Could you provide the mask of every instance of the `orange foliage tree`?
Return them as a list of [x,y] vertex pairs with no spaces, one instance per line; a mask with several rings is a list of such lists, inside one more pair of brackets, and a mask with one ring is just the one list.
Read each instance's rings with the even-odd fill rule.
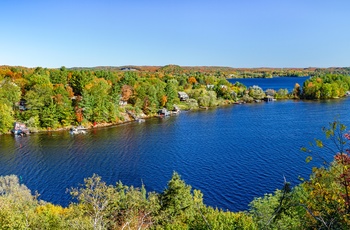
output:
[[76,111],[75,111],[77,122],[80,123],[82,122],[83,118],[82,108],[76,108]]
[[196,78],[192,76],[193,77],[189,77],[188,79],[188,83],[191,84],[196,84],[197,82]]
[[164,106],[166,105],[167,101],[167,96],[165,95],[163,95],[161,101],[161,105]]
[[127,85],[123,85],[121,90],[122,96],[122,100],[124,101],[128,101],[129,99],[133,94],[133,90],[131,86]]

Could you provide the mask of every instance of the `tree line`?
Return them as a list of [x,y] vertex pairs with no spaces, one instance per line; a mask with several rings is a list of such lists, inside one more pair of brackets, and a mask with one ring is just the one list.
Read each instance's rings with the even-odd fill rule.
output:
[[302,93],[302,98],[309,99],[326,99],[337,98],[345,96],[347,92],[350,88],[350,77],[347,75],[325,74],[327,75],[317,76],[313,77],[305,81],[303,86]]
[[87,70],[107,70],[111,71],[130,70],[134,70],[142,72],[152,73],[161,72],[173,75],[176,74],[181,74],[192,75],[198,72],[202,74],[213,75],[228,78],[256,78],[283,77],[317,76],[328,74],[333,74],[350,75],[350,67],[341,67],[319,68],[312,67],[306,68],[237,68],[218,66],[180,66],[176,65],[156,66],[134,66],[123,66],[119,67],[107,66],[103,66],[88,68],[73,68],[71,69],[80,70],[84,69]]
[[[188,109],[203,106],[212,106],[221,103],[227,103],[226,100],[234,101],[233,92],[241,89],[232,85],[224,78],[199,74],[191,76],[183,75],[168,75],[166,69],[162,72],[153,73],[130,71],[88,70],[81,69],[77,70],[69,70],[64,67],[57,69],[47,69],[38,67],[34,69],[19,67],[1,67],[0,72],[0,133],[8,132],[15,120],[23,122],[31,129],[55,129],[69,126],[73,124],[112,123],[124,122],[127,118],[126,111],[131,111],[135,114],[141,114],[149,116],[156,114],[159,109],[165,107],[172,111],[175,105]],[[178,91],[185,91],[194,96],[191,100],[182,103],[178,97]],[[213,85],[209,90],[206,85]]]
[[[248,87],[238,82],[231,84],[219,70],[215,72],[185,71],[182,67],[171,65],[151,71],[140,71],[136,69],[126,68],[129,71],[105,69],[68,69],[64,67],[57,69],[13,67],[5,66],[0,67],[0,134],[9,132],[15,121],[24,122],[31,131],[40,130],[49,130],[68,127],[79,124],[90,126],[92,124],[114,124],[129,120],[128,112],[140,116],[154,116],[158,110],[165,107],[169,110],[176,108],[185,109],[192,109],[212,107],[237,102],[250,102],[259,101],[268,96],[279,99],[293,98],[298,99],[323,99],[343,97],[350,88],[350,81],[347,75],[330,74],[319,76],[315,76],[305,82],[304,86],[296,85],[291,93],[286,89],[281,89],[277,91],[270,89],[264,91],[258,86]],[[190,98],[184,101],[179,98],[178,92],[186,92]]]

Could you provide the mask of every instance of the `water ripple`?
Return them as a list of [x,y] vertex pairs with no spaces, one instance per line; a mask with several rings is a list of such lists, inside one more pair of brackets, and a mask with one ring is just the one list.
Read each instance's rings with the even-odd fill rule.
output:
[[317,160],[309,165],[305,164],[305,155],[299,151],[300,147],[321,135],[321,128],[337,117],[346,124],[350,124],[350,98],[324,103],[316,102],[288,101],[234,106],[195,112],[184,112],[178,116],[165,119],[150,119],[141,124],[133,123],[112,127],[89,130],[86,135],[71,135],[67,132],[43,133],[34,134],[21,138],[6,135],[0,136],[0,175],[15,174],[21,176],[23,182],[33,191],[37,190],[41,195],[41,199],[67,206],[71,200],[65,189],[83,184],[83,179],[97,172],[108,184],[114,184],[119,180],[128,185],[140,186],[144,182],[148,191],[162,192],[174,171],[179,172],[183,179],[195,189],[200,189],[204,194],[204,200],[206,204],[234,211],[247,209],[250,201],[255,197],[270,193],[283,186],[284,175],[294,185],[298,183],[298,175],[307,178],[312,166],[323,163]]

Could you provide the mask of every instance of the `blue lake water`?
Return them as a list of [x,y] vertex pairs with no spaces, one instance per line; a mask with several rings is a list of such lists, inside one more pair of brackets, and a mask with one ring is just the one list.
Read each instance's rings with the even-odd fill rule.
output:
[[309,78],[310,77],[276,77],[272,78],[236,78],[228,79],[228,81],[234,84],[237,81],[243,84],[248,87],[251,86],[256,85],[260,86],[263,90],[272,89],[276,90],[276,91],[280,89],[286,89],[290,92],[292,91],[296,83],[297,83],[301,86],[302,86],[305,80]]
[[[32,134],[23,138],[6,135],[0,136],[0,175],[16,174],[33,191],[38,191],[41,199],[66,206],[71,201],[66,189],[83,183],[83,179],[97,173],[111,185],[120,180],[127,185],[141,186],[143,181],[147,190],[160,192],[164,190],[174,170],[179,172],[183,179],[195,189],[200,189],[204,194],[204,203],[233,211],[246,210],[250,201],[255,197],[270,193],[283,186],[283,176],[294,185],[299,184],[298,176],[308,178],[312,166],[322,164],[321,160],[316,159],[310,164],[305,163],[306,154],[299,149],[317,137],[323,137],[321,128],[337,118],[350,127],[350,98],[325,101],[282,101],[237,105],[192,112],[183,112],[177,116],[161,119],[150,119],[143,123],[131,123],[113,127],[89,130],[86,135],[70,135],[67,131]],[[331,153],[325,158],[332,160]]]

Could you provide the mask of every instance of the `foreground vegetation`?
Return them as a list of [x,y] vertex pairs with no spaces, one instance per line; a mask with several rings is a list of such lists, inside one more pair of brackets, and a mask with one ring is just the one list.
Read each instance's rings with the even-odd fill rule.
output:
[[[305,181],[291,189],[286,181],[282,189],[253,200],[250,204],[250,209],[243,212],[232,212],[206,206],[203,202],[203,194],[198,190],[194,190],[182,180],[180,176],[175,172],[164,191],[160,193],[146,192],[145,187],[138,188],[130,187],[118,182],[114,185],[107,185],[97,174],[84,180],[84,184],[77,188],[73,188],[69,190],[74,200],[68,207],[62,207],[38,199],[38,195],[33,195],[25,185],[19,183],[18,178],[13,175],[0,177],[0,223],[1,229],[350,229],[350,133],[346,133],[346,127],[338,122],[332,122],[329,127],[324,129],[324,133],[330,141],[326,143],[316,139],[309,149],[303,148],[303,150],[315,156],[325,157],[312,152],[316,148],[325,148],[328,155],[334,155],[334,161],[322,168],[313,168],[313,172],[309,179]],[[311,161],[311,155],[306,159]]]
[[[61,128],[67,128],[73,125],[82,124],[86,126],[112,124],[129,121],[137,117],[148,117],[156,115],[158,110],[164,107],[171,111],[176,108],[183,109],[192,109],[212,107],[237,102],[255,102],[260,101],[267,96],[279,99],[323,99],[343,97],[350,88],[350,79],[347,75],[331,74],[324,74],[327,69],[320,72],[315,69],[310,72],[304,71],[300,72],[315,75],[302,86],[296,84],[292,93],[285,89],[281,89],[277,91],[270,89],[263,91],[259,86],[247,87],[238,82],[232,84],[226,80],[227,77],[239,75],[244,71],[245,75],[258,72],[266,75],[283,74],[287,76],[299,73],[294,69],[287,70],[267,69],[236,70],[231,74],[233,68],[215,67],[191,67],[183,68],[178,66],[171,65],[154,69],[145,67],[136,69],[130,67],[118,69],[108,68],[78,69],[67,69],[63,67],[59,69],[29,68],[4,66],[0,67],[0,133],[7,133],[11,130],[14,121],[24,122],[31,131],[42,130],[53,130]],[[185,92],[189,98],[183,100],[179,98],[178,92]],[[334,69],[334,72],[345,72],[349,69]]]

